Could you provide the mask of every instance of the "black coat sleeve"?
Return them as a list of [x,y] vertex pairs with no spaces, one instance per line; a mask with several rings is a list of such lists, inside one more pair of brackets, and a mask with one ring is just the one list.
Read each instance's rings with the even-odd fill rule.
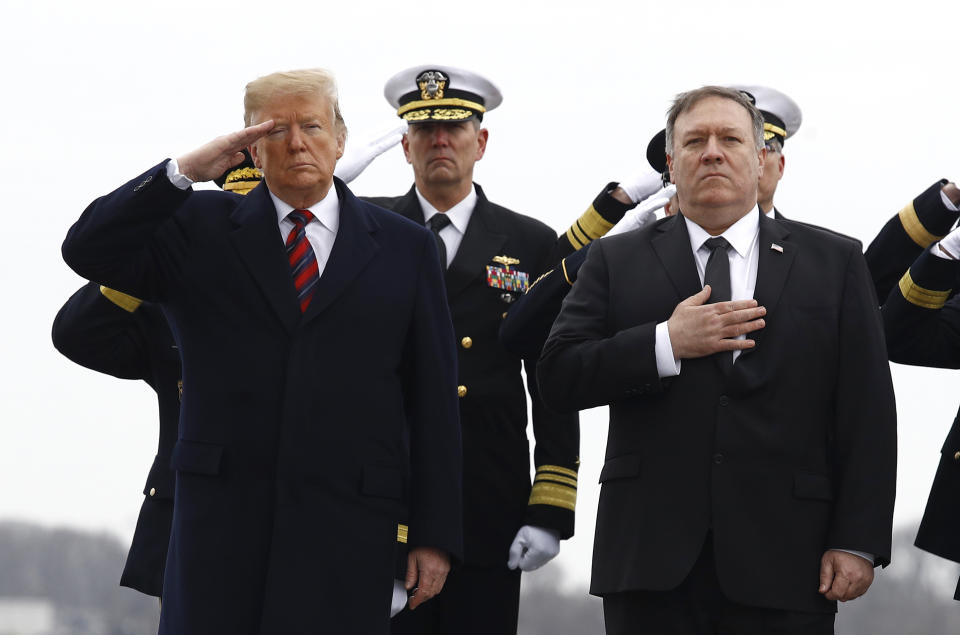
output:
[[941,188],[947,181],[942,179],[929,187],[889,220],[868,247],[864,254],[874,283],[877,296],[881,301],[887,297],[913,261],[928,247],[948,233],[957,220],[960,213],[949,210],[944,204],[941,197]]
[[148,346],[134,313],[140,308],[140,300],[91,282],[82,287],[70,297],[57,314],[53,324],[52,337],[55,348],[73,362],[96,371],[125,379],[151,379]]

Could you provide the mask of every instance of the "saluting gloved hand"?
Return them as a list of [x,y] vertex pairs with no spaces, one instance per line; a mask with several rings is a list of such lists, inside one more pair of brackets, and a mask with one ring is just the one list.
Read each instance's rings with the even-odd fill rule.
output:
[[623,190],[627,195],[632,203],[637,203],[643,200],[657,192],[663,187],[662,178],[660,173],[648,167],[646,170],[630,179],[619,183],[619,188]]
[[406,607],[408,596],[403,580],[395,579],[394,581],[393,592],[390,616],[393,617]]
[[532,571],[544,565],[557,555],[560,549],[560,541],[559,534],[556,530],[540,528],[535,526],[525,525],[518,532],[509,550],[508,568],[513,569],[519,568],[523,571]]
[[960,259],[960,227],[954,229],[937,244],[932,250],[934,254],[944,258],[956,260]]
[[379,137],[353,149],[348,149],[337,163],[333,174],[348,184],[362,173],[367,166],[377,157],[400,142],[408,127],[407,120],[401,120],[400,124]]
[[608,237],[643,227],[656,220],[654,212],[667,204],[676,191],[676,186],[672,184],[663,188],[642,202],[635,208],[626,212],[624,216],[604,237]]

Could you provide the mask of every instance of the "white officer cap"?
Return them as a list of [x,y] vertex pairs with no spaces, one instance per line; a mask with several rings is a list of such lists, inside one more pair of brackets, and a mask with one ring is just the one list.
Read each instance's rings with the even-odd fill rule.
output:
[[784,93],[770,87],[754,85],[734,85],[730,87],[748,94],[753,100],[757,108],[764,117],[764,140],[768,141],[773,138],[777,138],[783,146],[784,140],[796,133],[802,122],[802,113],[797,103]]
[[393,76],[385,85],[384,94],[387,100],[397,111],[397,115],[411,123],[430,121],[463,121],[475,118],[481,121],[485,112],[492,110],[502,103],[502,96],[498,88],[489,80],[474,72],[445,65],[419,65],[402,71]]

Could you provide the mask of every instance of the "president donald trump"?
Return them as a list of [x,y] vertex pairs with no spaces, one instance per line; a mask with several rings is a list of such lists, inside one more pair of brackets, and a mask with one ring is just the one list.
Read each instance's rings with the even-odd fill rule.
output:
[[[221,137],[174,161],[166,160],[90,205],[70,231],[63,245],[64,258],[81,276],[162,305],[182,355],[183,389],[179,438],[171,460],[177,475],[174,520],[163,595],[160,632],[170,635],[344,633],[388,633],[399,519],[410,519],[411,574],[418,582],[412,607],[439,592],[451,562],[461,558],[460,448],[454,342],[435,243],[429,230],[358,199],[332,174],[347,137],[332,76],[322,69],[272,74],[249,83],[245,91],[245,130]],[[248,146],[265,182],[245,197],[217,191],[192,191],[192,182],[211,180],[242,160],[241,150]]]
[[558,410],[610,404],[610,426],[597,519],[591,591],[603,597],[607,633],[760,634],[832,634],[837,601],[855,599],[869,587],[875,565],[889,562],[895,479],[895,413],[892,387],[876,300],[858,242],[805,224],[772,219],[759,212],[756,196],[765,153],[760,112],[738,91],[706,86],[678,96],[668,116],[666,149],[671,176],[677,187],[680,213],[639,230],[595,242],[548,338],[538,368],[544,400]]

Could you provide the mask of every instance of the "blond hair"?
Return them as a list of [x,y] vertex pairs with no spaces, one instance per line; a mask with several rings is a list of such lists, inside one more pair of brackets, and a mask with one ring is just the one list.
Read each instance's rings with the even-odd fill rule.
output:
[[347,133],[347,128],[339,108],[337,87],[335,77],[331,72],[321,68],[277,72],[255,79],[246,85],[244,100],[244,121],[246,126],[252,125],[254,114],[263,108],[269,100],[279,95],[316,94],[325,97],[333,110],[333,117],[338,135],[345,140]]

